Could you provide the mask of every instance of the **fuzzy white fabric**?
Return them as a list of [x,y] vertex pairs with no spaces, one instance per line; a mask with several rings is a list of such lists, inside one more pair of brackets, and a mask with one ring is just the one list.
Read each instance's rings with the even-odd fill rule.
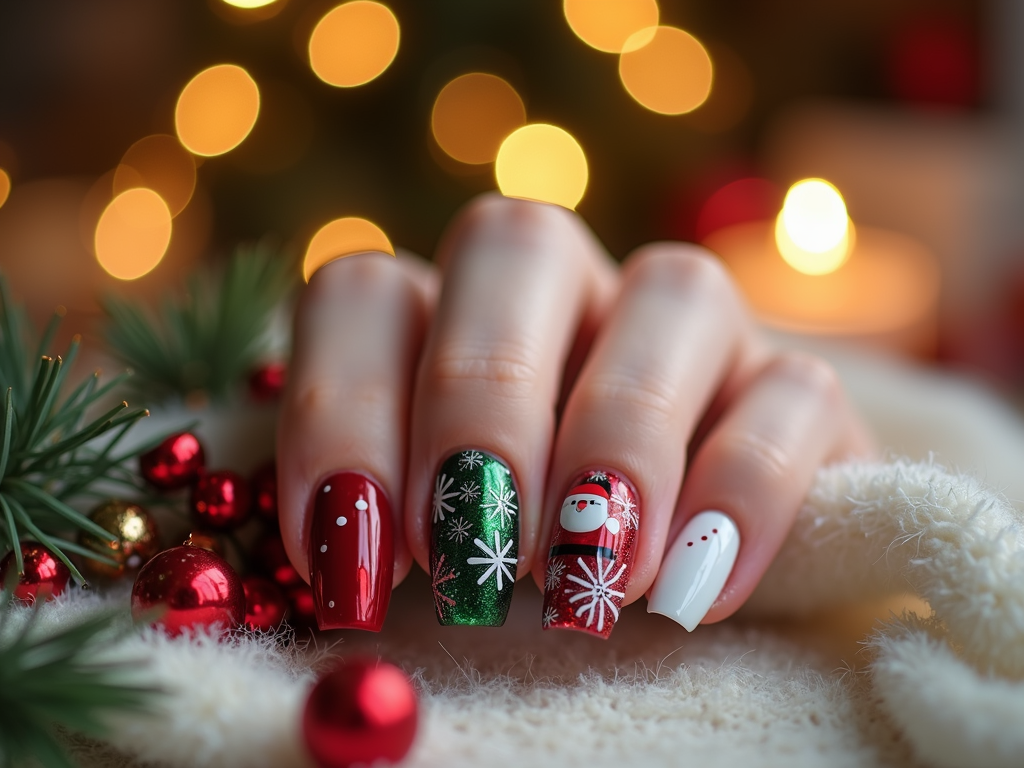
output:
[[[735,619],[688,633],[663,617],[647,615],[641,602],[627,608],[608,643],[576,633],[540,631],[540,595],[529,581],[518,584],[508,622],[500,630],[437,627],[426,581],[415,576],[396,590],[384,633],[333,633],[319,638],[317,647],[253,637],[219,643],[207,637],[170,640],[153,631],[129,637],[103,655],[141,660],[136,674],[167,689],[156,713],[116,719],[107,745],[70,740],[76,755],[87,766],[307,766],[298,729],[303,699],[318,670],[338,656],[380,655],[409,671],[422,695],[421,731],[406,764],[417,767],[559,765],[849,766],[1021,766],[1024,760],[1024,590],[1024,516],[1000,494],[971,474],[960,474],[926,458],[834,466],[821,470],[782,552],[747,607]],[[887,379],[851,384],[867,413],[885,409],[869,397],[935,402],[927,420],[978,406],[979,416],[931,447],[948,454],[983,441],[969,426],[982,423],[1003,456],[973,455],[978,464],[1024,467],[1024,441],[1019,421],[978,390],[943,399],[949,381],[912,378],[913,387],[900,388],[892,371]],[[50,625],[105,605],[126,606],[125,594],[87,595],[76,592],[44,608]],[[1009,489],[1021,478],[988,474],[987,480]],[[909,609],[898,616],[888,614],[884,606]],[[986,420],[994,408],[1005,418]]]

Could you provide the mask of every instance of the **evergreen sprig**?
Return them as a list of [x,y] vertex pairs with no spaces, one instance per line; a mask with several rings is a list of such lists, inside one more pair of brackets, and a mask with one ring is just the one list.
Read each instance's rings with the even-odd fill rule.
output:
[[134,371],[133,386],[160,400],[173,398],[226,400],[239,387],[264,352],[264,341],[273,311],[296,286],[298,271],[295,260],[264,244],[239,247],[225,265],[205,265],[188,277],[183,295],[165,300],[158,314],[141,303],[109,296],[102,304],[110,319],[104,333],[108,348]]
[[46,768],[74,768],[55,736],[55,726],[95,738],[105,734],[104,716],[116,712],[146,710],[158,689],[119,682],[119,674],[128,667],[126,663],[101,662],[89,657],[101,644],[110,644],[117,613],[104,613],[50,632],[39,632],[37,626],[44,600],[38,600],[30,613],[22,628],[10,629],[6,626],[14,613],[12,588],[8,587],[0,595],[0,768],[40,764]]
[[19,540],[26,538],[40,542],[69,567],[76,582],[85,581],[67,554],[74,553],[100,560],[107,559],[67,538],[78,529],[109,541],[111,535],[72,506],[77,500],[108,497],[111,485],[135,496],[141,492],[140,481],[125,463],[158,442],[159,438],[125,452],[115,450],[133,425],[149,413],[143,408],[131,408],[123,401],[96,416],[93,408],[127,379],[127,372],[100,386],[98,372],[78,384],[66,397],[61,397],[69,369],[78,351],[80,338],[74,337],[64,357],[46,355],[64,313],[56,312],[36,345],[23,311],[12,302],[5,280],[0,280],[0,393],[4,393],[0,424],[0,551],[14,550],[18,573],[24,572]]

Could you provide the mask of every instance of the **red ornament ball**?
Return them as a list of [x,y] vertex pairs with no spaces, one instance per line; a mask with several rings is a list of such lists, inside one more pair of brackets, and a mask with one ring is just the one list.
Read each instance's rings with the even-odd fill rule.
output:
[[239,474],[229,470],[208,471],[202,470],[199,474],[191,489],[190,508],[194,520],[201,525],[218,530],[224,530],[236,528],[246,521],[250,514],[250,493],[247,481]]
[[282,623],[287,613],[289,603],[280,587],[268,579],[257,576],[249,576],[242,579],[246,602],[246,612],[244,622],[247,629],[268,632],[276,630]]
[[256,542],[252,552],[253,563],[258,570],[266,575],[283,588],[287,588],[306,584],[289,559],[280,536],[275,533],[267,533]]
[[278,518],[277,493],[277,478],[276,463],[272,461],[258,468],[250,480],[250,486],[252,494],[254,512],[266,520],[276,522]]
[[137,621],[147,612],[159,606],[166,606],[165,612],[152,622],[154,626],[161,626],[169,636],[177,636],[189,630],[210,629],[218,626],[226,630],[234,629],[244,621],[246,613],[245,594],[241,579],[224,559],[209,551],[196,546],[178,546],[160,553],[146,564],[139,573],[132,588],[131,607],[133,616]]
[[408,678],[396,666],[374,660],[360,659],[345,662],[321,678],[309,695],[303,713],[303,734],[307,747],[319,768],[345,768],[357,764],[375,764],[379,761],[397,762],[407,754],[414,740],[418,719],[418,707],[416,695]]
[[161,490],[172,490],[186,487],[195,479],[197,474],[205,465],[205,455],[203,447],[195,435],[187,431],[170,436],[153,449],[139,456],[140,473],[147,482]]
[[52,554],[49,549],[36,542],[21,542],[20,548],[24,564],[24,572],[19,578],[15,570],[16,556],[13,550],[0,561],[0,580],[6,588],[8,576],[18,578],[18,582],[14,587],[14,598],[32,604],[37,596],[45,595],[48,600],[61,594],[66,587],[70,578],[70,571],[66,565]]
[[249,392],[252,399],[261,402],[270,402],[279,398],[284,388],[287,372],[287,366],[281,362],[272,362],[259,367],[251,373],[248,380]]
[[312,588],[304,582],[286,589],[290,608],[290,623],[299,628],[316,628],[317,624],[314,600]]

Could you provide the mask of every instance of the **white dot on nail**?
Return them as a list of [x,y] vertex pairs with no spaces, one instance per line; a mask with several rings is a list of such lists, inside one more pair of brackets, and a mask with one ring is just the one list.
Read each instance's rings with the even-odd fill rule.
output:
[[328,604],[330,608],[336,607],[335,606],[335,602],[330,600]]
[[347,524],[347,518],[343,516],[339,516],[336,520],[336,524],[339,526],[343,526]]
[[326,544],[322,544],[320,548],[320,552],[322,553],[326,552],[328,547],[327,546]]
[[355,509],[362,511],[368,509],[368,504],[364,499],[360,499],[355,502]]
[[325,485],[323,489],[323,492],[326,493],[330,492],[331,488],[331,486],[329,485]]

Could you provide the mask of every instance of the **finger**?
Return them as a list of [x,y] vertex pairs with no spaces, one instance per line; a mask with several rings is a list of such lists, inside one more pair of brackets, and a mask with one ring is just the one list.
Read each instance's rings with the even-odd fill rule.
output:
[[300,573],[309,573],[320,628],[355,627],[377,631],[383,622],[393,584],[405,576],[411,564],[401,519],[411,384],[429,311],[430,278],[424,267],[408,258],[395,259],[384,254],[361,254],[334,261],[314,273],[300,303],[295,326],[295,342],[289,379],[279,419],[278,446],[282,535],[287,551]]
[[407,519],[409,542],[414,555],[432,574],[440,623],[499,625],[504,621],[518,569],[527,572],[535,549],[542,494],[555,423],[554,412],[565,363],[590,303],[608,303],[616,282],[610,260],[574,215],[555,206],[488,196],[470,205],[458,220],[438,259],[445,269],[442,296],[423,355],[414,396]]
[[797,353],[787,353],[770,362],[725,414],[696,453],[684,484],[673,529],[674,539],[664,559],[649,600],[647,611],[667,615],[691,631],[700,623],[718,621],[732,614],[749,596],[776,555],[819,468],[832,455],[867,450],[835,373],[823,360]]
[[546,567],[541,563],[533,572],[545,591],[545,627],[577,629],[608,637],[621,607],[638,598],[650,586],[657,571],[682,479],[688,440],[703,413],[726,379],[746,376],[763,354],[746,312],[726,272],[710,253],[694,246],[661,244],[645,247],[625,264],[621,295],[606,320],[566,406],[556,442],[546,524],[551,536]]

